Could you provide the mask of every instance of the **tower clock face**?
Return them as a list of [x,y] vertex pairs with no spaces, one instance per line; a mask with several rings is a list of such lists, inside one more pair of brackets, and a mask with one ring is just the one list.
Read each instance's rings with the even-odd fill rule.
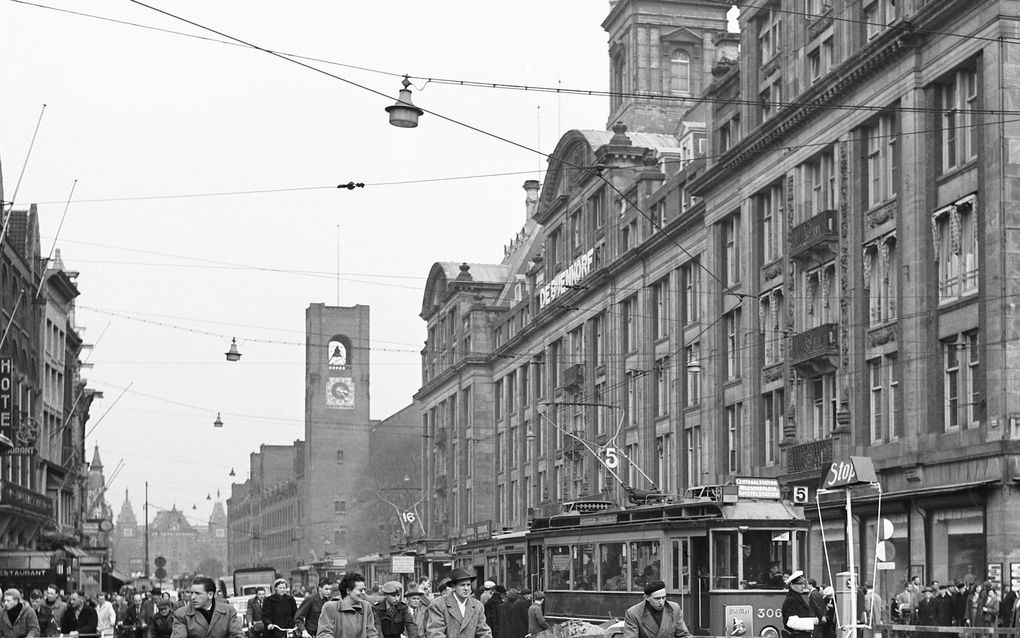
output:
[[349,409],[354,407],[355,393],[354,380],[349,377],[331,377],[328,381],[326,402],[328,407],[333,408]]

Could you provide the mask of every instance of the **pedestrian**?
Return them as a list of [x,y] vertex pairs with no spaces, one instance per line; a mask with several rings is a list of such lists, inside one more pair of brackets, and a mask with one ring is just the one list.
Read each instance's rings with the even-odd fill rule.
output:
[[422,601],[424,607],[435,597],[432,590],[432,580],[427,576],[423,576],[419,578],[417,585],[417,589],[422,595],[423,599]]
[[396,581],[387,581],[380,589],[383,596],[382,600],[372,605],[377,631],[383,638],[399,638],[403,635],[407,638],[418,638],[417,627],[410,608],[402,599],[402,585]]
[[812,609],[806,598],[809,586],[801,570],[796,570],[786,577],[785,584],[788,589],[788,593],[781,608],[783,627],[787,630],[788,638],[810,638],[814,629],[819,623],[823,622]]
[[1004,587],[1004,592],[1001,598],[998,615],[998,626],[1004,628],[1011,627],[1012,615],[1012,611],[1017,599],[1017,593],[1008,585]]
[[[937,603],[931,586],[926,586],[922,588],[922,597],[918,604],[917,615],[917,624],[928,627],[936,626],[937,607]],[[922,632],[919,638],[930,638],[937,635],[931,632]]]
[[318,625],[317,638],[378,638],[373,612],[366,598],[365,578],[360,573],[347,573],[340,579],[335,595],[323,606]]
[[262,607],[262,620],[265,625],[265,638],[287,638],[287,630],[295,628],[295,617],[297,609],[296,601],[290,593],[290,587],[288,581],[283,578],[277,578],[273,584],[273,593],[266,598]]
[[116,612],[111,601],[110,603],[108,596],[105,592],[98,592],[96,599],[97,602],[96,607],[98,623],[97,628],[101,638],[112,638],[114,635],[114,628],[116,624]]
[[973,587],[968,593],[966,601],[966,610],[964,626],[973,627],[982,626],[983,622],[983,612],[982,607],[983,597],[982,590],[978,587]]
[[405,594],[405,599],[410,610],[416,626],[419,638],[425,638],[426,634],[427,610],[428,601],[425,598],[424,592],[419,589],[416,585],[412,583]]
[[941,585],[936,600],[936,612],[935,625],[942,627],[948,627],[953,625],[953,606],[949,583]]
[[98,620],[96,610],[86,599],[82,592],[75,591],[70,594],[68,607],[62,618],[60,633],[76,638],[80,635],[93,636],[97,634]]
[[493,593],[483,606],[486,623],[490,628],[494,638],[499,638],[499,612],[500,608],[505,601],[507,590],[503,585],[497,584],[493,589]]
[[481,602],[472,597],[472,583],[477,577],[464,568],[456,568],[450,573],[448,585],[449,593],[434,599],[428,609],[427,632],[429,638],[492,638],[493,634],[486,621],[485,609]]
[[42,637],[54,637],[59,636],[62,619],[67,607],[65,603],[60,599],[57,586],[51,584],[46,587],[44,598],[37,612]]
[[678,604],[667,600],[666,584],[660,580],[649,580],[643,588],[644,600],[626,609],[622,638],[690,638],[690,634],[684,621],[681,609]]
[[171,638],[173,629],[173,606],[170,600],[161,600],[156,603],[156,612],[149,626],[148,634],[148,638]]
[[1001,601],[997,582],[985,581],[983,588],[985,592],[982,603],[983,611],[983,626],[990,627],[994,627],[998,624],[997,622],[999,610],[999,605]]
[[319,617],[323,606],[332,596],[333,582],[329,577],[324,576],[319,579],[317,588],[315,593],[304,598],[296,613],[294,618],[296,625],[301,631],[302,638],[310,638],[317,633]]
[[545,593],[540,591],[534,593],[532,602],[528,609],[528,629],[529,633],[533,638],[536,634],[549,628],[550,624],[545,619],[543,608],[545,597]]
[[40,634],[40,628],[35,610],[30,605],[23,602],[21,592],[16,588],[4,590],[2,604],[4,610],[0,615],[0,638],[38,638]]
[[248,601],[245,617],[249,632],[254,637],[258,637],[263,635],[265,631],[265,624],[262,618],[262,609],[266,596],[266,591],[264,587],[258,587],[256,590],[256,595]]
[[216,601],[216,584],[211,578],[199,576],[193,580],[190,588],[192,593],[190,605],[174,610],[173,617],[172,638],[243,638],[241,622],[233,606],[224,600]]
[[445,577],[440,579],[438,583],[434,594],[433,599],[438,596],[446,595],[448,593],[448,586],[450,581],[449,577]]
[[479,597],[480,602],[484,605],[491,597],[493,595],[496,584],[493,580],[486,580],[483,585],[483,590]]

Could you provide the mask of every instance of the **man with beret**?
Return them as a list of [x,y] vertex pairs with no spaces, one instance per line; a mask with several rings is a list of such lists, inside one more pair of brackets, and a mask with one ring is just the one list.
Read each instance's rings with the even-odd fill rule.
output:
[[691,638],[683,618],[682,612],[678,604],[667,600],[666,584],[660,580],[651,580],[644,587],[644,600],[629,608],[625,614],[622,638]]
[[491,630],[486,622],[484,608],[480,602],[472,597],[472,583],[475,579],[474,575],[465,568],[456,568],[450,573],[448,587],[449,593],[435,598],[429,606],[427,614],[427,638],[492,638]]
[[788,594],[782,606],[782,614],[783,626],[787,631],[790,638],[810,638],[817,624],[824,621],[824,616],[821,620],[812,609],[806,597],[809,587],[807,580],[801,570],[796,570],[785,578],[785,584],[788,589]]
[[383,599],[372,605],[377,631],[383,638],[399,638],[402,634],[408,638],[418,638],[418,629],[408,605],[401,600],[402,586],[398,581],[388,581],[381,588]]

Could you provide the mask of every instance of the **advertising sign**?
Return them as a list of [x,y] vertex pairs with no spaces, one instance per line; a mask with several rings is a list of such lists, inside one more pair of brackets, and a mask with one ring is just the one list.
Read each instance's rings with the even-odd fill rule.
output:
[[394,574],[401,573],[414,573],[415,569],[415,556],[392,556],[392,571]]
[[13,360],[7,356],[0,358],[0,436],[4,437],[9,441],[13,440],[14,408],[13,367]]
[[725,629],[727,637],[754,636],[753,609],[751,605],[727,605],[725,608]]

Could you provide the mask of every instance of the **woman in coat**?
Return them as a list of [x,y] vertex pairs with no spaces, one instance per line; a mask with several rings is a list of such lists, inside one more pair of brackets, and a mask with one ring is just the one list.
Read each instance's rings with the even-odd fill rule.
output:
[[265,638],[288,638],[286,630],[295,628],[295,617],[297,606],[295,599],[289,592],[289,584],[286,579],[278,578],[273,585],[274,593],[266,598],[262,607],[262,619],[266,628]]
[[323,606],[318,625],[317,638],[379,638],[371,604],[366,600],[364,576],[357,573],[346,573],[339,583],[336,594]]
[[20,590],[11,588],[5,591],[3,595],[3,610],[0,614],[0,638],[38,638],[40,634],[40,628],[35,610],[22,600]]

